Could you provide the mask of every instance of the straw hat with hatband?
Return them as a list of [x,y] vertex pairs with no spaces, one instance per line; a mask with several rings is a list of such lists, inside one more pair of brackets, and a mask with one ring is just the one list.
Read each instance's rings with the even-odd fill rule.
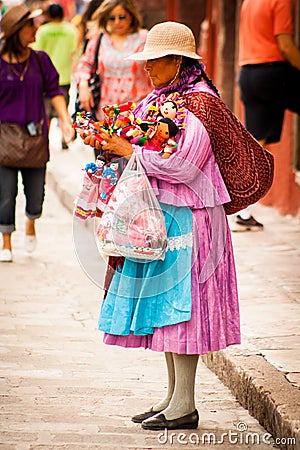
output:
[[9,8],[5,13],[2,18],[0,22],[0,26],[1,30],[0,39],[7,39],[15,33],[24,26],[27,20],[32,19],[37,17],[43,13],[43,9],[38,9],[32,12],[24,5],[20,4],[21,5],[16,5]]
[[181,23],[169,21],[156,24],[150,30],[147,35],[145,46],[143,51],[131,55],[124,59],[137,60],[149,60],[171,55],[179,55],[198,60],[203,58],[196,53],[196,44],[194,36],[190,28]]

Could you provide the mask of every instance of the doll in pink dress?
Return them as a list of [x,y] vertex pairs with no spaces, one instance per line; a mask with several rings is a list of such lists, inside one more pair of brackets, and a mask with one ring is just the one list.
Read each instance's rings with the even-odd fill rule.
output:
[[88,163],[85,167],[85,172],[83,180],[83,187],[76,200],[75,205],[74,215],[79,218],[83,220],[97,216],[98,212],[97,205],[99,193],[99,188],[105,163],[105,157],[99,155],[95,163],[93,162]]

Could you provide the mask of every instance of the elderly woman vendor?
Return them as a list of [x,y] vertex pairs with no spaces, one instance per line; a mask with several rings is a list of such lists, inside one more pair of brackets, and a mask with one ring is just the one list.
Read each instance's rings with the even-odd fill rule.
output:
[[[141,264],[126,258],[118,264],[117,269],[111,278],[102,306],[99,322],[99,329],[105,332],[104,339],[105,344],[122,346],[128,348],[142,347],[164,353],[168,372],[168,388],[165,398],[145,412],[135,416],[131,419],[147,430],[174,429],[196,429],[199,421],[194,392],[196,371],[199,355],[220,350],[230,345],[240,343],[240,323],[235,266],[230,233],[224,207],[230,198],[216,162],[208,133],[200,120],[185,105],[185,96],[203,93],[219,98],[217,90],[208,78],[197,54],[194,36],[190,29],[183,24],[172,22],[164,22],[156,25],[149,31],[144,50],[128,57],[133,60],[145,60],[145,68],[155,89],[135,108],[134,114],[143,121],[158,119],[163,110],[165,115],[171,114],[178,128],[175,138],[177,149],[165,160],[160,153],[139,145],[134,145],[119,136],[105,137],[107,144],[103,145],[103,149],[119,156],[129,158],[133,152],[137,153],[165,214],[168,237],[168,245],[164,261],[154,261]],[[84,137],[86,143],[100,149],[99,143],[92,136]],[[138,286],[133,293],[130,285]],[[161,108],[166,103],[169,108]]]

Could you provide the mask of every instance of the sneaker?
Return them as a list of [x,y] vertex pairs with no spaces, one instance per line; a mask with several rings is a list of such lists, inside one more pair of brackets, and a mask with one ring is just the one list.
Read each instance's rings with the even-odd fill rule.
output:
[[0,252],[0,262],[12,262],[12,254],[11,250],[7,249],[2,249]]
[[25,248],[28,253],[32,253],[36,249],[37,243],[37,239],[35,235],[25,235]]
[[243,231],[259,231],[263,230],[264,227],[262,223],[259,223],[253,216],[249,216],[251,217],[247,219],[243,219],[240,215],[237,215],[235,219],[235,224],[239,226],[239,231],[245,230]]

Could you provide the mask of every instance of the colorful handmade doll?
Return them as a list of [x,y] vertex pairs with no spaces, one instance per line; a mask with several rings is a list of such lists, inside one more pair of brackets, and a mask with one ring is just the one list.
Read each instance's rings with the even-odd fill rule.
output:
[[172,119],[168,118],[163,118],[158,121],[156,127],[155,132],[147,141],[144,145],[145,148],[153,150],[162,152],[162,158],[169,158],[172,152],[176,149],[177,145],[175,141],[170,138],[175,137],[178,131],[178,128]]
[[99,133],[100,131],[105,133],[109,135],[107,126],[105,121],[99,122],[93,120],[90,113],[78,112],[76,116],[75,120],[73,124],[73,128],[81,133],[84,132],[85,135],[92,135],[103,144],[107,143]]
[[164,118],[168,118],[173,120],[176,118],[178,107],[175,101],[167,100],[163,102],[159,108],[159,111],[157,119],[159,119],[159,115],[160,115]]
[[[177,147],[177,143],[171,138],[176,136],[179,129],[173,120],[169,118],[162,118],[157,122],[145,122],[140,124],[139,127],[141,131],[141,134],[130,139],[130,142],[133,144],[140,145],[147,149],[163,153],[162,154],[162,158],[167,158],[175,151]],[[147,131],[142,131],[145,129]]]
[[120,172],[119,161],[118,159],[112,159],[109,164],[106,165],[102,173],[99,192],[99,200],[97,204],[99,209],[103,211],[110,198],[120,176]]
[[91,119],[88,113],[86,114],[82,112],[77,112],[76,115],[75,120],[73,124],[73,128],[80,131],[89,129],[89,124],[91,120]]
[[163,117],[172,119],[175,122],[179,129],[183,129],[186,125],[185,121],[186,115],[185,102],[184,98],[182,98],[178,92],[174,92],[167,95],[163,94],[158,98],[156,107],[157,111],[155,116],[156,120],[158,120]]
[[105,158],[99,156],[94,164],[94,162],[87,163],[85,167],[85,174],[83,180],[83,184],[82,189],[77,198],[75,204],[74,215],[79,218],[83,220],[94,217],[99,215],[99,211],[97,207],[98,198],[99,194],[99,187],[102,176],[103,169],[105,164]]

